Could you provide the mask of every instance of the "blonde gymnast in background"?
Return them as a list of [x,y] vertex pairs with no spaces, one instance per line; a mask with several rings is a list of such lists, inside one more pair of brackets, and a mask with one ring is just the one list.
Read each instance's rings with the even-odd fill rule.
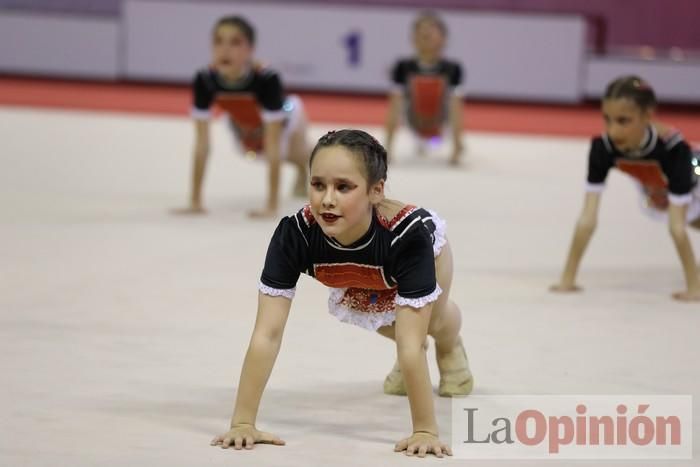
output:
[[434,139],[441,139],[447,131],[452,141],[452,152],[450,163],[454,165],[458,164],[464,150],[462,139],[463,129],[463,87],[464,75],[462,67],[458,62],[446,59],[443,55],[448,33],[446,23],[434,12],[423,12],[415,20],[413,26],[413,44],[416,55],[398,60],[392,69],[391,76],[393,88],[389,95],[389,111],[386,123],[386,148],[390,158],[393,156],[394,136],[402,118],[419,141],[419,154],[425,152],[425,142]]
[[395,340],[398,354],[397,366],[391,374],[408,395],[413,427],[412,434],[396,444],[395,450],[423,457],[429,452],[441,457],[452,452],[440,439],[434,410],[425,344],[427,335],[434,337],[440,377],[439,393],[443,396],[464,395],[471,393],[473,380],[460,336],[461,312],[449,296],[453,273],[452,254],[445,233],[445,224],[434,212],[384,198],[384,189],[387,173],[387,153],[371,135],[359,130],[340,130],[323,135],[311,154],[311,185],[310,204],[280,222],[271,240],[259,286],[259,299],[257,319],[243,366],[230,430],[212,440],[212,445],[251,449],[255,443],[285,444],[279,437],[257,430],[256,419],[261,397],[279,351],[299,274],[306,273],[330,287],[330,312],[342,321],[375,331]]

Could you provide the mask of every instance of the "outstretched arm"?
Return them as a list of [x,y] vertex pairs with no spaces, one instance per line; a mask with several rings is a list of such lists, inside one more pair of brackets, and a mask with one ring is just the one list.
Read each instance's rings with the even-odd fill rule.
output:
[[385,130],[386,136],[385,147],[390,160],[393,159],[393,142],[396,130],[397,130],[400,118],[401,110],[403,106],[403,96],[401,92],[396,90],[389,93],[389,108],[385,125]]
[[600,193],[596,192],[587,192],[585,198],[583,210],[577,223],[564,270],[560,279],[559,283],[551,287],[551,291],[562,292],[568,292],[580,290],[575,284],[577,274],[581,259],[596,228],[600,197]]
[[453,151],[451,159],[451,164],[457,164],[463,151],[463,144],[462,139],[464,116],[463,118],[464,108],[464,104],[460,95],[453,95],[450,100],[449,113],[449,120],[453,142]]
[[413,429],[413,434],[396,444],[395,451],[406,451],[408,455],[417,454],[420,458],[431,452],[439,457],[443,457],[443,453],[451,455],[451,449],[440,441],[434,409],[432,390],[424,346],[432,309],[432,303],[420,309],[416,309],[405,306],[397,306],[396,313],[396,341],[399,364],[403,375],[410,405]]
[[212,441],[212,445],[220,445],[225,448],[232,445],[238,450],[245,444],[246,449],[252,449],[254,443],[285,444],[282,440],[268,433],[258,431],[255,426],[259,405],[263,392],[272,370],[280,348],[284,330],[292,301],[284,297],[272,297],[259,292],[259,302],[256,322],[243,365],[230,430]]
[[700,281],[698,277],[698,271],[692,246],[688,237],[686,227],[686,217],[687,205],[680,205],[670,204],[669,209],[669,230],[672,237],[683,267],[687,287],[686,291],[674,293],[673,298],[684,301],[696,301],[700,300]]
[[251,217],[257,217],[261,218],[272,217],[276,215],[279,203],[279,192],[281,164],[281,141],[283,129],[283,121],[277,120],[264,123],[264,152],[268,165],[268,197],[266,205],[263,209],[250,212]]
[[201,214],[205,213],[202,201],[202,190],[203,184],[209,152],[209,120],[196,119],[195,122],[195,143],[193,153],[191,180],[190,202],[188,207],[174,211],[178,214]]

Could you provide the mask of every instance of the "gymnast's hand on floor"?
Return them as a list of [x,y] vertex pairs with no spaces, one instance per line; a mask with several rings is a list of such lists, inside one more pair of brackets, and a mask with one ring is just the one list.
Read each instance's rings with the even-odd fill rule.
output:
[[579,292],[583,290],[582,287],[572,283],[565,283],[561,282],[550,286],[549,290],[552,292],[561,293],[566,293]]
[[270,444],[280,446],[285,445],[285,442],[273,434],[257,430],[253,425],[244,424],[240,424],[234,426],[226,433],[215,438],[210,442],[211,446],[219,446],[224,449],[232,447],[236,450],[240,450],[244,448],[249,450],[254,448],[254,444]]
[[464,152],[464,148],[462,144],[459,144],[461,145],[455,147],[451,155],[449,162],[449,164],[453,166],[457,166],[460,165],[461,158]]
[[277,215],[277,210],[273,208],[268,207],[261,209],[253,210],[248,213],[249,217],[256,219],[262,219],[275,218]]
[[416,455],[422,458],[431,453],[440,458],[444,457],[445,454],[452,457],[452,451],[450,447],[441,442],[439,438],[431,433],[423,432],[415,432],[411,436],[400,441],[395,446],[395,452],[400,452],[405,451],[407,456],[412,456]]
[[171,212],[176,215],[203,215],[207,213],[206,209],[204,209],[200,204],[194,204],[184,208],[173,209]]
[[695,302],[700,301],[700,290],[688,290],[672,293],[672,297],[676,300],[684,302]]

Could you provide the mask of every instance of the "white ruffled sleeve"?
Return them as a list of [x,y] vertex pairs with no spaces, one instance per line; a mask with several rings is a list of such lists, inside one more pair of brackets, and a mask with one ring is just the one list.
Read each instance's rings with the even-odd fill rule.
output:
[[295,297],[296,288],[286,289],[279,289],[267,286],[259,281],[258,288],[260,292],[266,295],[275,297],[280,296],[287,298],[291,300]]
[[428,304],[435,302],[443,291],[437,284],[435,290],[430,294],[422,297],[416,298],[406,298],[399,295],[396,296],[395,301],[396,305],[403,306],[408,306],[412,308],[419,309],[423,307]]

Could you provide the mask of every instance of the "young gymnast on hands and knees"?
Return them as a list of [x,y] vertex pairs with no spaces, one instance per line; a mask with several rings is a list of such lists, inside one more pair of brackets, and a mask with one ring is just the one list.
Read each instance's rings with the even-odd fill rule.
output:
[[673,293],[673,298],[682,301],[700,301],[700,282],[693,249],[687,234],[686,223],[695,228],[700,228],[700,188],[697,183],[697,158],[678,131],[668,128],[653,120],[653,113],[656,106],[655,94],[650,85],[637,76],[627,76],[616,79],[608,85],[602,104],[602,109],[606,130],[602,136],[593,139],[589,155],[587,187],[583,211],[578,220],[565,267],[559,282],[550,288],[556,292],[571,292],[580,290],[575,281],[581,259],[596,227],[600,198],[608,172],[615,167],[631,176],[639,189],[644,210],[654,218],[666,220],[685,274],[686,290]]
[[461,65],[457,62],[445,59],[443,53],[447,38],[447,27],[440,17],[430,11],[419,15],[413,23],[413,44],[416,56],[398,60],[391,73],[393,88],[389,95],[389,111],[385,127],[386,135],[386,148],[390,158],[393,153],[395,133],[403,116],[408,126],[419,141],[419,155],[425,152],[425,143],[436,138],[441,139],[447,131],[452,141],[452,154],[449,163],[458,165],[464,150],[462,139],[463,133],[463,73]]
[[307,124],[302,102],[297,96],[285,96],[279,73],[254,63],[255,30],[252,25],[241,16],[222,17],[214,27],[212,41],[212,62],[210,66],[196,72],[193,84],[193,115],[196,136],[193,160],[190,203],[188,207],[177,211],[181,214],[205,214],[202,198],[203,183],[209,152],[209,122],[211,115],[211,108],[215,103],[227,113],[237,140],[248,155],[264,157],[268,165],[268,198],[265,207],[248,213],[253,217],[276,217],[279,201],[280,167],[282,162],[287,161],[296,166],[298,171],[295,195],[306,196],[306,174],[309,150],[306,139]]
[[251,449],[255,443],[284,444],[277,436],[257,430],[256,418],[261,397],[279,351],[285,326],[300,273],[312,276],[330,288],[329,311],[342,321],[380,332],[396,341],[401,384],[408,396],[413,425],[412,434],[396,444],[395,450],[422,456],[432,452],[439,457],[452,452],[439,438],[424,344],[428,335],[435,339],[441,377],[440,390],[441,395],[469,394],[473,381],[459,333],[461,322],[460,310],[449,297],[452,278],[452,255],[445,233],[445,224],[434,212],[384,198],[387,167],[386,151],[372,136],[360,130],[342,130],[322,136],[311,155],[311,181],[310,204],[280,222],[270,243],[259,287],[258,316],[243,366],[230,430],[212,441],[212,445]]

